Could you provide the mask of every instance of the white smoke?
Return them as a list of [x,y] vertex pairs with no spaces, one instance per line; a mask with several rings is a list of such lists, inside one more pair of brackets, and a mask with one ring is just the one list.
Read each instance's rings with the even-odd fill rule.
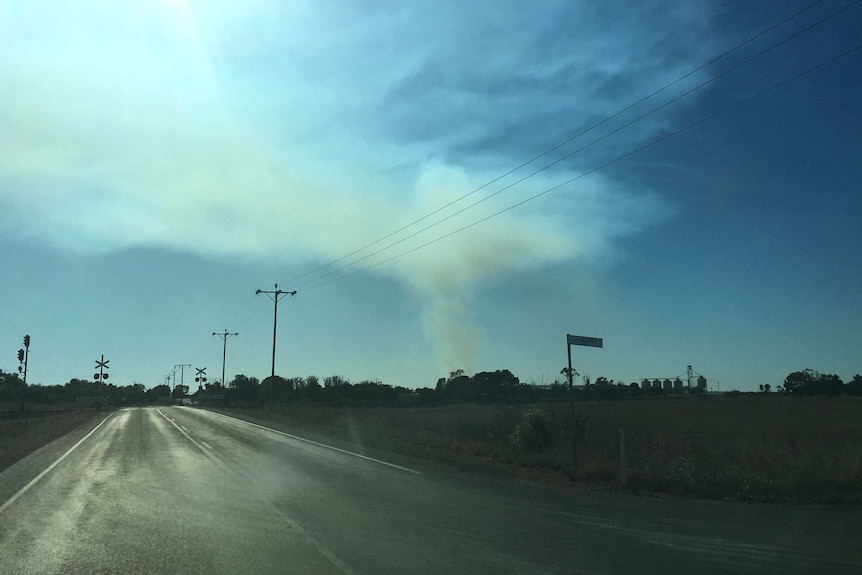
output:
[[[492,170],[428,161],[439,144],[420,135],[406,144],[390,134],[392,115],[375,107],[406,77],[422,77],[421,61],[453,43],[427,36],[421,45],[405,44],[404,52],[380,48],[355,56],[365,68],[355,75],[337,51],[326,57],[332,42],[306,46],[316,57],[276,78],[217,75],[208,56],[231,46],[208,46],[188,9],[179,15],[164,13],[172,5],[137,2],[104,12],[34,3],[15,21],[1,13],[0,96],[0,207],[5,217],[3,233],[79,253],[103,253],[131,246],[162,247],[209,256],[314,264],[335,259],[469,192],[496,175]],[[470,315],[473,299],[481,289],[512,274],[536,271],[550,263],[613,253],[613,238],[635,232],[660,218],[661,203],[643,191],[624,193],[598,175],[554,195],[563,197],[517,209],[374,269],[406,286],[420,304],[424,328],[444,369],[468,368],[481,331]],[[448,233],[576,174],[560,172],[531,180],[528,187],[505,194],[361,264],[366,265]],[[456,110],[489,111],[487,94],[462,92],[446,100],[445,89],[439,99]],[[402,117],[433,126],[436,111],[411,106],[412,98],[398,99]],[[250,30],[230,30],[233,18],[216,19],[211,35],[256,39],[260,21]],[[528,91],[517,98],[507,95],[510,110],[533,108],[541,96]],[[521,161],[505,149],[485,164],[502,171]],[[478,127],[452,125],[447,143],[471,139]],[[600,110],[608,103],[585,88],[580,96],[583,108]],[[280,56],[286,46],[261,44],[252,61]],[[627,65],[619,76],[635,75],[644,62],[614,60],[612,68]],[[603,69],[604,36],[596,52],[577,56]],[[542,35],[543,22],[523,31],[526,46]],[[379,38],[403,29],[400,22],[385,20]],[[361,113],[370,116],[354,123],[339,121]],[[445,216],[472,201],[473,197],[438,215]],[[645,25],[633,20],[628,26],[643,34]],[[316,35],[306,33],[302,41],[314,44]],[[464,26],[472,44],[474,26]],[[480,51],[470,57],[481,62],[486,55]],[[279,31],[268,39],[294,36]],[[275,11],[281,4],[262,2]],[[513,33],[524,26],[512,21]],[[362,37],[375,35],[360,27]]]

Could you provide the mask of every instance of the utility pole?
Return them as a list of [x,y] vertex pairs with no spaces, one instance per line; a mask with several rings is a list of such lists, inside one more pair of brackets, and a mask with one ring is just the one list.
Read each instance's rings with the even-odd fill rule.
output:
[[[174,385],[175,383],[175,374],[176,368],[180,367],[181,375],[181,386],[183,386],[184,374],[184,367],[192,367],[191,364],[178,364],[174,365]],[[175,384],[174,387],[176,387]]]
[[275,377],[276,344],[278,302],[284,295],[296,296],[297,290],[289,291],[279,290],[277,282],[274,290],[256,290],[256,294],[265,293],[274,303],[274,314],[273,335],[272,366],[271,377]]
[[232,336],[236,337],[239,333],[230,333],[226,330],[222,333],[213,332],[212,335],[214,336],[218,336],[223,339],[223,360],[222,379],[221,383],[223,388],[226,388],[225,375],[226,352],[226,348],[227,340]]

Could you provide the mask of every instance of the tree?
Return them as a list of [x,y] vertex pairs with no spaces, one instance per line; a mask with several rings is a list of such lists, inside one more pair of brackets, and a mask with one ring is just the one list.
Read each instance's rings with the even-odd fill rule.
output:
[[168,385],[163,384],[154,387],[146,391],[146,399],[148,403],[155,403],[161,400],[166,401],[170,397],[171,391]]
[[800,372],[794,372],[790,374],[785,378],[784,387],[787,392],[799,395],[834,395],[842,393],[844,384],[840,377],[834,374],[822,374],[810,369],[806,369]]
[[291,379],[290,380],[277,376],[271,376],[264,379],[261,385],[261,391],[259,398],[262,402],[279,403],[292,399],[295,388],[295,380]]
[[349,382],[343,377],[339,375],[333,375],[324,378],[324,388],[341,387]]
[[812,393],[817,373],[811,369],[806,369],[802,371],[790,373],[784,380],[784,388],[786,392],[799,395]]
[[237,374],[231,382],[229,392],[232,399],[243,402],[253,402],[257,400],[260,386],[258,378],[250,377],[243,374]]

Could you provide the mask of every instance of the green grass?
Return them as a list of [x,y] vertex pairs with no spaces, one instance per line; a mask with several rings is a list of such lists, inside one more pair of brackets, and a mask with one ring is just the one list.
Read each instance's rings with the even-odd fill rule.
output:
[[[611,485],[619,481],[619,429],[625,430],[629,488],[711,498],[731,498],[773,501],[862,502],[862,399],[850,397],[798,397],[749,395],[736,397],[708,397],[576,403],[576,412],[588,420],[578,441],[578,467],[572,468],[569,404],[507,405],[450,405],[427,407],[338,407],[322,405],[298,405],[237,409],[248,415],[297,428],[325,433],[355,444],[370,445],[448,460],[490,462],[508,471],[533,473],[551,480],[574,480]],[[544,410],[541,441],[524,440],[526,410]],[[534,413],[530,425],[537,425]]]
[[52,441],[68,433],[83,423],[93,418],[92,410],[84,411],[61,411],[47,415],[36,417],[9,419],[0,419],[0,471]]

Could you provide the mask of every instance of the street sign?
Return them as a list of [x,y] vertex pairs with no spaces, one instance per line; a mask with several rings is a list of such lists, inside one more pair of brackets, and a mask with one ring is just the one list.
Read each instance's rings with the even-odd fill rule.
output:
[[603,339],[601,338],[582,336],[567,334],[567,339],[568,345],[573,345],[595,347],[603,348]]

